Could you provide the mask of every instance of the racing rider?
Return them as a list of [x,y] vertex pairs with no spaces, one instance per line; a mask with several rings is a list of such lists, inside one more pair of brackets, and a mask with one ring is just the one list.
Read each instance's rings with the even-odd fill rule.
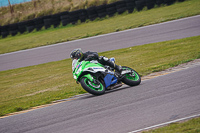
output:
[[72,60],[75,59],[80,59],[80,61],[84,61],[83,60],[87,61],[96,60],[103,65],[106,65],[111,67],[118,71],[120,74],[122,71],[122,67],[117,65],[112,61],[106,57],[102,56],[99,56],[97,52],[90,52],[90,51],[83,53],[81,49],[79,47],[78,49],[74,49],[71,53],[70,56]]

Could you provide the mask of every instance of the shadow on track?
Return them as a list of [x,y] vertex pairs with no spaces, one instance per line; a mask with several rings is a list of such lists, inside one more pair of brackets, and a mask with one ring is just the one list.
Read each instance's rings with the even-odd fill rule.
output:
[[121,91],[125,89],[131,88],[131,86],[122,86],[122,87],[114,89],[108,90],[105,92],[105,94],[97,96],[93,95],[89,93],[86,93],[83,97],[77,98],[81,100],[82,99],[86,99],[98,97],[109,94],[115,92]]

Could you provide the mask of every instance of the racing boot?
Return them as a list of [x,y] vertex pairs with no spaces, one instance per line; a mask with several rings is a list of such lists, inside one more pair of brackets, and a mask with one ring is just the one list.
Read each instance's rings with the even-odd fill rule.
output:
[[123,69],[122,68],[122,67],[115,64],[115,59],[109,59],[103,56],[100,57],[101,63],[102,61],[104,65],[107,65],[113,68],[114,68],[120,75]]
[[116,65],[114,61],[116,60],[112,61],[110,58],[107,62],[107,66],[108,65],[116,70],[118,73],[119,74],[122,76],[128,73],[129,73],[133,72],[131,70],[123,69],[120,65]]
[[121,66],[114,64],[114,69],[121,74],[122,70],[123,70]]
[[113,61],[109,60],[108,59],[107,63],[110,67],[114,68],[120,75],[122,71],[123,70],[121,66],[115,64]]

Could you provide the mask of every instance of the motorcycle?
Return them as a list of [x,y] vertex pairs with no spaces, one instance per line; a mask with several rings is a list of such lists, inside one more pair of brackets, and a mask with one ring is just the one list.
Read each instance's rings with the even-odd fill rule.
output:
[[[124,66],[122,66],[123,69],[121,73],[117,72],[112,68],[108,66],[105,66],[101,64],[97,61],[96,60],[88,61],[81,61],[74,59],[72,62],[72,69],[73,77],[79,85],[79,82],[84,90],[85,89],[88,92],[94,95],[101,95],[105,93],[105,91],[120,87],[122,86],[122,82],[123,83],[130,86],[135,86],[140,84],[141,82],[141,78],[137,72],[131,68]],[[115,62],[115,59],[113,58],[109,58],[114,62]]]

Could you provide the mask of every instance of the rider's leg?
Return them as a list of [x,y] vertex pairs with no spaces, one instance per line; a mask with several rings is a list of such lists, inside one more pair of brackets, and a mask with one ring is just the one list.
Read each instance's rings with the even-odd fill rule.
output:
[[122,67],[117,65],[109,59],[106,57],[101,56],[99,59],[99,62],[104,65],[107,65],[115,69],[119,72],[121,73],[122,69]]

